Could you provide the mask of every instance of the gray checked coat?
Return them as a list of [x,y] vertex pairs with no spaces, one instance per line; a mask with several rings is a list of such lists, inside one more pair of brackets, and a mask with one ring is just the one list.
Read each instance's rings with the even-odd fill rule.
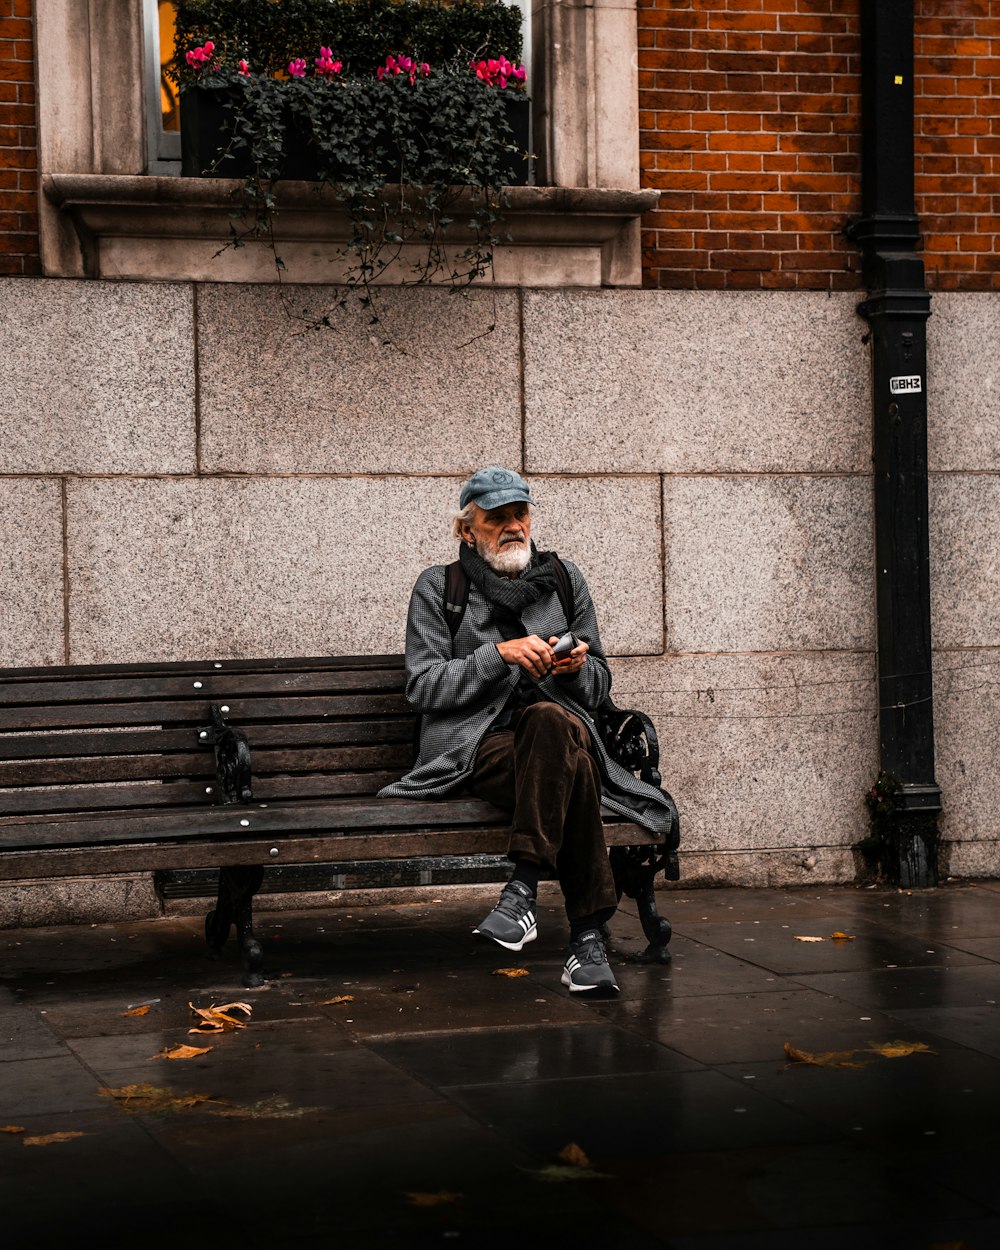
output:
[[[517,685],[520,668],[506,664],[495,647],[503,636],[490,619],[493,608],[474,584],[470,585],[467,609],[453,641],[443,609],[445,566],[431,566],[420,575],[411,594],[406,637],[407,699],[421,715],[420,751],[413,771],[380,791],[380,797],[435,797],[457,791],[471,774],[479,744]],[[672,802],[662,791],[639,780],[609,757],[591,718],[611,689],[611,676],[599,636],[596,614],[586,581],[575,565],[563,560],[574,587],[574,618],[568,627],[590,647],[584,668],[573,677],[546,677],[539,684],[543,696],[576,714],[589,726],[604,782],[602,805],[654,832],[668,834],[673,818]],[[565,632],[567,624],[558,595],[553,591],[520,613],[528,633],[545,638]]]

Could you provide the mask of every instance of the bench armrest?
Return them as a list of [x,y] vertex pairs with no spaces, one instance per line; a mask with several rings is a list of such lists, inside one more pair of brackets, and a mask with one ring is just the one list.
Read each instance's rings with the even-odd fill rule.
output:
[[636,774],[641,780],[657,787],[661,786],[661,776],[659,770],[659,744],[655,728],[649,717],[641,711],[619,709],[608,697],[598,711],[597,724],[606,748],[612,759],[624,768]]
[[252,764],[249,743],[244,731],[229,724],[223,715],[223,710],[217,703],[210,705],[211,723],[198,730],[199,745],[214,748],[216,765],[217,788],[214,801],[219,804],[247,803],[252,801]]

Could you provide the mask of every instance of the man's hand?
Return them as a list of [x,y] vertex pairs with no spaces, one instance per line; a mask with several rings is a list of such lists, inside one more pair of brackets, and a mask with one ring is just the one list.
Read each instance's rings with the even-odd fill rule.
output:
[[[536,679],[544,678],[553,668],[552,646],[536,635],[506,641],[496,644],[498,651],[506,663],[519,666]],[[554,636],[551,641],[556,642]]]
[[[572,676],[581,670],[586,660],[586,655],[589,650],[589,644],[581,641],[564,658],[555,660],[552,666],[552,672],[558,676]],[[556,636],[551,636],[549,645],[554,645],[558,640]]]

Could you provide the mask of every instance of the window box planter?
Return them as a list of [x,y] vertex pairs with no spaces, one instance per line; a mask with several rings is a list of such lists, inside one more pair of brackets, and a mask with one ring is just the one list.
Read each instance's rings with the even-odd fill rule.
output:
[[[249,148],[243,147],[229,152],[235,112],[239,104],[238,92],[230,87],[217,87],[198,84],[190,87],[182,94],[180,103],[182,175],[188,177],[251,178],[255,171]],[[506,168],[505,185],[526,186],[531,180],[530,143],[530,101],[523,92],[507,91],[501,96],[504,113],[517,151],[505,154]],[[285,108],[285,139],[280,177],[287,180],[320,181],[319,157],[310,132],[297,122],[290,110]],[[387,182],[399,180],[399,162],[386,159],[380,166]],[[350,176],[350,170],[345,167],[328,171],[327,181],[339,181]]]

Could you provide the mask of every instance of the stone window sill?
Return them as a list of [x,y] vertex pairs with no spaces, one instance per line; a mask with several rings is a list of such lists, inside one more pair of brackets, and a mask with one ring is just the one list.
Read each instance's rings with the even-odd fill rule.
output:
[[[226,247],[240,202],[242,181],[223,179],[191,179],[162,176],[60,173],[44,175],[42,185],[58,246],[48,249],[47,272],[53,275],[100,278],[240,282],[277,282],[274,257],[268,245],[254,241],[241,248]],[[496,249],[493,280],[497,286],[641,286],[639,218],[659,200],[657,191],[562,187],[511,187],[503,226],[512,239]],[[279,212],[275,219],[275,242],[280,246],[284,281],[328,284],[343,279],[343,267],[337,249],[349,239],[349,221],[328,188],[319,184],[290,182],[279,184]],[[458,229],[460,212],[448,234],[458,246],[464,242]],[[398,283],[404,275],[390,270],[384,280]]]

